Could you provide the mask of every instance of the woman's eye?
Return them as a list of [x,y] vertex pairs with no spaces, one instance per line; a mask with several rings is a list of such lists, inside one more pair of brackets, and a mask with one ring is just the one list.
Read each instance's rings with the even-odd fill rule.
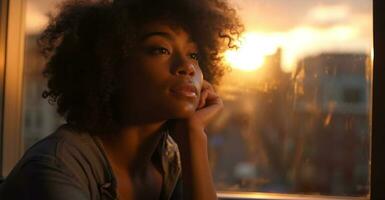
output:
[[192,59],[199,60],[199,56],[198,53],[191,53],[190,56]]
[[151,51],[152,54],[157,55],[165,54],[168,55],[170,54],[170,52],[167,48],[161,47],[155,47],[157,48],[152,48]]

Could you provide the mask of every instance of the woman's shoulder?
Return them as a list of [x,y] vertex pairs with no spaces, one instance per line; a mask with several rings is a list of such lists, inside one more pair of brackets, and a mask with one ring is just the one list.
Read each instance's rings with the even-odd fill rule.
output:
[[26,151],[23,157],[20,161],[20,168],[29,163],[30,162],[43,162],[72,172],[79,176],[78,174],[85,174],[80,172],[86,172],[91,171],[94,173],[103,173],[106,168],[106,161],[103,153],[94,138],[90,133],[78,130],[68,124],[62,124],[52,133],[35,144]]
[[61,124],[56,130],[27,149],[25,153],[20,161],[23,163],[35,160],[43,160],[47,158],[51,158],[50,160],[65,162],[71,161],[71,158],[84,159],[95,159],[95,156],[99,157],[96,145],[92,137],[89,133],[76,130],[75,128],[68,124]]
[[13,169],[4,182],[2,187],[13,188],[18,188],[22,190],[32,186],[19,187],[21,183],[26,182],[39,184],[46,183],[53,186],[58,184],[62,187],[61,183],[67,182],[72,184],[75,190],[83,191],[92,196],[97,195],[99,189],[99,185],[109,182],[108,170],[105,159],[99,149],[92,136],[85,132],[77,131],[67,124],[63,124],[56,129],[53,133],[39,141],[28,149],[20,160]]

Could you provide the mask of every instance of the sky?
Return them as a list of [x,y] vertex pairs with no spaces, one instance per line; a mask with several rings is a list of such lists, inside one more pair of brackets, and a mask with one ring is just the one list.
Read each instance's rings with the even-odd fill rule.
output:
[[[250,37],[244,41],[249,51],[258,51],[265,55],[272,54],[277,47],[283,48],[283,69],[286,71],[292,71],[295,67],[298,61],[304,57],[318,54],[324,52],[344,52],[365,53],[370,54],[372,50],[372,0],[266,0],[231,0],[232,4],[236,7],[240,16],[246,27],[246,32]],[[239,60],[245,60],[241,55]],[[254,48],[248,48],[251,46],[257,46]],[[248,56],[252,53],[244,54]]]
[[[282,50],[283,54],[283,69],[286,71],[293,71],[298,60],[306,56],[313,55],[323,52],[360,52],[370,54],[372,49],[372,0],[229,0],[238,11],[238,13],[246,27],[246,32],[247,38],[244,42],[248,48],[243,51],[248,51],[243,57],[250,55],[254,52],[259,55],[253,57],[262,57],[273,53],[279,46]],[[63,0],[27,0],[27,16],[26,27],[27,33],[37,33],[44,27],[47,22],[46,13],[53,10],[55,4]]]
[[350,21],[349,17],[362,16],[367,16],[372,14],[372,0],[288,0],[232,0],[231,2],[237,7],[241,14],[245,23],[249,25],[250,23],[255,27],[263,27],[267,30],[274,31],[287,31],[296,26],[305,23],[315,22],[316,19],[312,18],[312,13],[313,13],[321,8],[325,8],[325,11],[338,11],[338,9],[329,9],[335,7],[340,7],[343,12],[347,12],[346,15],[333,14],[329,13],[330,26],[334,23],[342,23]]

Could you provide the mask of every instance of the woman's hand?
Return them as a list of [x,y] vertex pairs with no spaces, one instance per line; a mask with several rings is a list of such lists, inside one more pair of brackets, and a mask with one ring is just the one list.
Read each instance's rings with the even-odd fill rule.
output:
[[204,80],[200,97],[200,100],[198,105],[197,112],[192,117],[192,121],[197,120],[198,125],[206,127],[223,108],[223,102],[222,100],[215,91],[213,87],[208,81]]
[[223,103],[219,96],[218,96],[209,82],[204,81],[201,92],[200,99],[196,112],[188,118],[184,119],[179,119],[175,121],[175,134],[174,138],[178,144],[181,157],[183,186],[183,199],[190,200],[217,200],[216,193],[211,173],[208,157],[207,136],[205,132],[205,128],[221,110],[223,107]]
[[[191,116],[185,119],[177,119],[175,122],[175,128],[177,132],[190,132],[191,131],[190,136],[194,137],[193,133],[199,132],[203,132],[208,125],[223,108],[223,101],[215,91],[212,85],[208,81],[204,80],[201,91],[200,95],[200,99],[197,108],[196,112]],[[192,138],[185,138],[186,136],[183,134],[177,135],[175,140],[188,139],[194,139]],[[204,135],[199,135],[205,137],[206,137],[205,133]],[[183,138],[177,138],[182,136]]]

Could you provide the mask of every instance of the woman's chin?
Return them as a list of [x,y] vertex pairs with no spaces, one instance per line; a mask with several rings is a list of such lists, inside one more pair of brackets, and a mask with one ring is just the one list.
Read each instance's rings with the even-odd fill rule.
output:
[[188,118],[190,117],[196,112],[198,103],[197,101],[186,100],[182,99],[170,99],[167,104],[168,109],[170,112],[171,116],[173,116],[173,118]]
[[192,116],[196,111],[196,106],[192,105],[188,106],[185,106],[174,108],[173,112],[173,116],[175,116],[172,118],[188,118]]

